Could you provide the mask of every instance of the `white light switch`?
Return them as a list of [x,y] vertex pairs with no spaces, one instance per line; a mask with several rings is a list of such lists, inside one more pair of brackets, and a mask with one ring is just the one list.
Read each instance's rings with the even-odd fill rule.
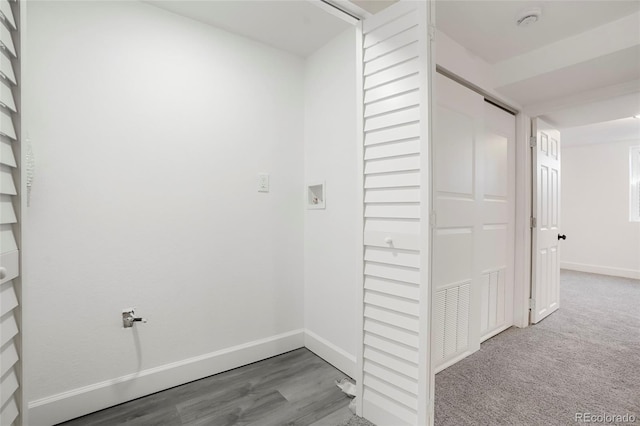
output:
[[269,192],[269,174],[267,173],[262,173],[258,174],[258,192]]

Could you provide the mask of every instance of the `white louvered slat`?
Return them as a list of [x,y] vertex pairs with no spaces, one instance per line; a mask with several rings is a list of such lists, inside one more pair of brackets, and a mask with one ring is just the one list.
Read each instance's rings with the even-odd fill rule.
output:
[[378,425],[409,426],[416,426],[416,415],[415,411],[410,409],[403,405],[399,404],[389,397],[378,392],[374,389],[365,387],[363,394],[363,410],[371,417],[376,419]]
[[16,85],[16,78],[10,58],[6,55],[0,50],[0,72],[1,76]]
[[434,311],[433,314],[433,323],[432,327],[434,336],[432,340],[434,347],[432,353],[435,362],[439,364],[445,358],[444,353],[444,345],[445,313],[446,309],[445,305],[446,301],[446,290],[441,290],[435,294],[433,306]]
[[17,220],[13,206],[12,199],[10,195],[0,195],[0,224],[7,224],[16,223]]
[[444,348],[445,357],[457,353],[457,325],[459,316],[458,309],[458,297],[459,287],[454,287],[446,290],[445,313],[445,325]]
[[363,23],[363,30],[364,36],[363,47],[366,49],[370,48],[383,41],[390,38],[399,33],[417,24],[417,16],[411,12],[415,11],[416,5],[409,2],[400,2],[396,7],[387,9],[389,10],[383,15],[375,15],[367,19]]
[[364,300],[366,304],[379,307],[393,311],[418,317],[419,315],[419,306],[417,302],[412,300],[390,295],[367,290],[365,293]]
[[369,132],[365,133],[365,146],[381,143],[385,143],[409,139],[420,138],[420,125],[417,123],[406,124],[406,125]]
[[[402,31],[365,50],[364,61],[367,62],[399,49],[417,40],[418,27],[415,17],[409,14],[390,25],[384,27],[384,30],[391,32],[399,30]],[[374,37],[383,35],[383,28],[379,31],[376,31]]]
[[400,172],[381,175],[373,175],[365,176],[365,180],[364,184],[365,188],[384,188],[399,187],[420,186],[420,171],[409,171],[407,172]]
[[366,63],[364,66],[364,75],[368,76],[396,65],[400,63],[408,61],[419,56],[419,51],[417,41],[400,49]]
[[[365,100],[365,104],[367,104],[380,101],[384,99],[396,96],[403,93],[417,90],[419,87],[419,75],[415,73],[394,81],[373,88],[366,91]],[[368,122],[371,119],[367,119]]]
[[380,336],[417,349],[418,348],[419,340],[417,333],[414,333],[394,327],[369,319],[365,319],[364,326],[365,331]]
[[[415,236],[420,232],[420,221],[412,219],[400,219],[378,218],[367,218],[365,221],[365,225],[364,229],[366,233],[378,232],[377,233],[407,234]],[[394,248],[402,248],[397,246],[394,240]],[[388,248],[388,243],[386,246],[381,246]],[[418,248],[412,250],[420,250]]]
[[391,265],[373,263],[371,262],[365,262],[365,267],[364,269],[365,275],[379,277],[416,284],[420,284],[420,272],[415,268],[409,268]]
[[434,307],[434,321],[433,325],[434,339],[434,360],[437,367],[446,366],[446,362],[454,358],[469,349],[469,324],[470,292],[471,286],[469,281],[441,290],[435,294]]
[[13,231],[11,225],[0,225],[0,253],[4,253],[12,251],[17,250],[17,245]]
[[6,375],[2,376],[0,383],[0,406],[3,406],[19,387],[19,384],[15,369],[11,369]]
[[400,358],[417,365],[418,361],[417,351],[413,348],[408,347],[372,334],[365,331],[364,344],[384,353],[386,353]]
[[372,204],[367,204],[365,208],[365,217],[390,218],[407,218],[420,219],[420,210],[419,203],[415,203],[411,204],[407,203],[408,204],[380,204],[376,205]]
[[0,140],[0,164],[12,167],[16,167],[17,165],[13,151],[12,147],[11,142],[4,140]]
[[14,183],[13,177],[12,170],[9,166],[0,165],[0,194],[15,195],[17,194],[16,187]]
[[12,280],[18,276],[19,272],[19,251],[15,250],[4,252],[4,247],[3,250],[0,254],[0,264],[5,270],[4,276],[0,280],[0,284],[3,284]]
[[417,380],[414,378],[403,376],[383,365],[367,360],[364,364],[364,371],[372,376],[379,378],[397,387],[417,396],[418,388]]
[[365,193],[365,203],[418,203],[420,200],[420,191],[419,187],[408,187],[404,188],[384,189],[368,189]]
[[391,384],[381,379],[370,374],[365,371],[364,378],[364,386],[374,389],[387,396],[413,410],[417,410],[417,402],[415,396],[410,393]]
[[412,267],[416,269],[420,267],[420,256],[419,252],[412,250],[401,250],[401,249],[385,247],[386,248],[370,247],[366,247],[364,256],[365,260],[374,262],[400,266]]
[[405,124],[419,121],[420,117],[419,111],[419,107],[415,106],[404,110],[401,110],[367,119],[365,123],[365,132],[391,127],[393,127]]
[[11,398],[2,408],[0,415],[0,425],[12,425],[19,413],[18,406],[15,397],[11,397]]
[[[417,318],[395,312],[393,312],[374,306],[366,305],[364,311],[365,318],[369,318],[398,327],[414,332],[418,332],[419,326]],[[413,359],[407,359],[411,361]]]
[[17,110],[15,102],[11,88],[9,85],[10,83],[0,80],[0,104],[14,112],[18,111]]
[[[366,77],[364,81],[364,89],[368,90],[380,85],[388,83],[419,72],[419,63],[417,58],[413,59],[388,68],[384,70]],[[365,111],[365,118],[370,114]]]
[[419,105],[419,91],[415,90],[413,91],[404,93],[398,96],[391,96],[366,105],[364,109],[365,118],[367,118],[378,115],[395,111],[413,106]]
[[2,346],[14,337],[15,337],[18,332],[18,328],[16,320],[13,311],[10,312],[1,317],[0,318],[0,346]]
[[0,23],[0,47],[11,53],[12,56],[17,56],[16,50],[10,30],[4,25]]
[[10,138],[15,140],[17,136],[15,130],[12,118],[6,111],[0,109],[0,133]]
[[385,366],[409,377],[416,378],[418,377],[418,366],[415,364],[386,353],[377,350],[368,346],[364,348],[364,358]]
[[2,376],[12,368],[17,362],[19,358],[17,349],[14,342],[12,341],[5,345],[0,348],[0,355],[2,362],[0,365],[0,376]]
[[16,29],[16,24],[14,16],[12,11],[11,6],[8,0],[0,0],[0,13],[5,21],[9,23],[10,26],[14,29]]
[[419,300],[419,287],[416,285],[374,277],[365,277],[365,289],[395,295],[415,300]]
[[365,174],[384,173],[390,173],[403,171],[420,170],[420,155],[408,155],[405,156],[372,160],[365,161]]
[[18,302],[13,283],[10,281],[1,285],[0,286],[0,317],[3,317],[18,306]]
[[[364,242],[366,246],[382,247],[386,248],[390,247],[387,239],[392,237],[393,247],[398,249],[420,251],[420,238],[418,234],[402,233],[398,233],[392,232],[390,227],[390,231],[385,232],[377,231],[367,231],[364,235]],[[366,218],[367,222],[373,219],[371,218]]]
[[365,160],[370,160],[388,158],[396,156],[403,156],[420,153],[420,141],[416,139],[397,142],[395,142],[384,144],[373,145],[365,148]]

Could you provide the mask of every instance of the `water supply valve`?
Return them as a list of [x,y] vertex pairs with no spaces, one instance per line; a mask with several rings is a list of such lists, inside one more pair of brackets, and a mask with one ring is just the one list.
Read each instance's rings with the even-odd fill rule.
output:
[[133,308],[129,309],[123,310],[122,314],[123,326],[125,328],[132,328],[136,321],[137,322],[142,322],[146,324],[147,320],[141,317],[137,317],[136,318],[135,313]]

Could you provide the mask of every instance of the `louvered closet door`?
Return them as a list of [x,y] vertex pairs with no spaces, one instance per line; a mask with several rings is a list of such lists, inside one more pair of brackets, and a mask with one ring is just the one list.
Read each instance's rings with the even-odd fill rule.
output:
[[15,124],[19,122],[17,111],[18,90],[16,77],[17,61],[17,14],[19,3],[12,1],[0,0],[1,23],[0,30],[0,182],[0,353],[0,401],[1,405],[0,426],[11,425],[19,421],[19,372],[17,367],[19,358],[19,286],[18,280],[19,266],[18,237],[19,176],[18,172],[19,156],[18,132]]
[[427,264],[423,247],[428,243],[428,232],[423,219],[425,210],[421,204],[421,191],[427,183],[423,165],[426,161],[427,105],[428,62],[427,57],[427,2],[400,2],[363,21],[364,127],[364,285],[362,412],[364,417],[379,425],[414,425],[427,423],[428,376],[421,338],[428,336],[427,321],[420,304],[426,303],[423,291],[428,284],[422,266]]

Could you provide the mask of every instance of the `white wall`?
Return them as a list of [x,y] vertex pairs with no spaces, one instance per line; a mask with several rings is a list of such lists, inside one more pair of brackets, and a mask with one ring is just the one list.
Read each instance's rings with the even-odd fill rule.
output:
[[[24,258],[26,296],[25,350],[26,386],[32,424],[52,423],[153,391],[303,345],[303,181],[304,61],[297,57],[138,2],[29,2],[28,64],[24,87],[28,134],[33,144],[38,166],[31,207],[26,211]],[[122,329],[121,310],[132,306],[150,322]],[[330,181],[330,208],[335,210],[346,197],[339,192],[339,182]],[[271,172],[271,193],[257,193],[257,173]],[[245,350],[244,344],[257,346],[261,350]],[[182,373],[171,376],[174,367]]]
[[307,334],[304,342],[308,347],[348,374],[354,375],[357,349],[357,295],[358,285],[356,271],[358,261],[356,247],[358,234],[362,230],[357,228],[358,203],[357,172],[357,144],[355,27],[344,32],[308,58],[305,80],[305,182],[326,181],[326,208],[322,210],[305,210],[305,327]]
[[562,203],[561,232],[567,235],[567,239],[561,243],[561,268],[636,278],[640,278],[640,222],[629,222],[629,146],[640,145],[640,140],[633,141],[562,147],[562,174],[561,179]]

